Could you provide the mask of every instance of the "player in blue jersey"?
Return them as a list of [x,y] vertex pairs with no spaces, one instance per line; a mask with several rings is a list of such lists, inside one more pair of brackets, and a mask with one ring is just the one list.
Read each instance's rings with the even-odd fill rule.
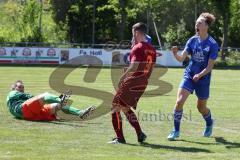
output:
[[190,38],[187,42],[185,48],[181,54],[177,54],[178,50],[176,46],[172,47],[172,51],[175,57],[179,62],[183,62],[187,55],[190,55],[191,57],[189,64],[186,68],[184,74],[182,82],[180,84],[177,96],[174,113],[174,129],[167,138],[169,140],[173,140],[179,137],[180,133],[180,122],[182,117],[183,111],[183,106],[187,98],[191,94],[195,91],[195,93],[198,99],[197,102],[197,106],[198,110],[202,115],[206,122],[206,127],[203,134],[206,138],[207,137],[211,136],[212,132],[213,125],[213,121],[210,110],[207,106],[207,100],[209,97],[209,92],[211,76],[211,72],[215,61],[218,55],[218,45],[216,41],[208,34],[208,30],[211,25],[215,20],[214,14],[206,13],[202,13],[196,21],[195,27],[196,31],[196,35]]

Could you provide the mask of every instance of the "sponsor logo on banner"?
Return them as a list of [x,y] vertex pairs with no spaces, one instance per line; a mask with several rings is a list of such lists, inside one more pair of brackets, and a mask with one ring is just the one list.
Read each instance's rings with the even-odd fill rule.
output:
[[0,48],[0,55],[6,55],[6,49],[4,48]]
[[36,57],[41,57],[43,53],[43,50],[40,49],[36,51]]
[[24,48],[22,54],[24,56],[31,56],[31,49],[29,48]]
[[66,61],[70,60],[69,59],[69,50],[61,50],[60,54],[61,56],[60,62],[61,60],[61,62]]
[[11,50],[11,57],[16,57],[16,53],[17,54],[19,50],[14,48]]
[[79,55],[87,55],[87,52],[86,51],[81,49],[80,51],[79,49]]
[[128,53],[124,54],[125,53],[121,53],[121,51],[113,51],[112,54],[112,64],[115,65],[124,65],[129,64],[128,59],[129,56]]
[[100,50],[90,50],[90,55],[97,56],[101,56],[102,55],[102,51]]
[[[102,56],[103,55],[102,50],[89,50],[87,53],[87,50],[85,50],[81,49],[80,51],[79,49],[79,55],[85,55],[98,56]],[[89,53],[88,54],[88,52],[89,52]]]
[[50,57],[56,56],[56,52],[55,49],[51,48],[49,50],[48,48],[47,55],[48,56],[52,56]]

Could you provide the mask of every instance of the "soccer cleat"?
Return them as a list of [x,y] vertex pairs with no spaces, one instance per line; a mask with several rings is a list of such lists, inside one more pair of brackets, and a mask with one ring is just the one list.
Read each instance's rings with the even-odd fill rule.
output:
[[214,122],[214,120],[212,120],[212,125],[210,126],[206,126],[204,131],[203,134],[204,137],[209,137],[213,134],[212,133]]
[[63,96],[63,95],[62,93],[59,97],[61,100]]
[[172,141],[179,137],[180,133],[181,132],[177,131],[173,130],[169,135],[167,138],[169,141]]
[[138,142],[140,143],[145,141],[147,137],[142,131],[138,137]]
[[114,138],[113,140],[108,142],[108,144],[125,144],[126,143],[125,139]]
[[66,106],[67,103],[72,93],[72,91],[68,90],[67,91],[59,96],[61,98],[60,105],[62,107]]
[[95,111],[96,107],[95,106],[91,106],[87,108],[81,112],[80,112],[79,116],[83,121],[85,119]]

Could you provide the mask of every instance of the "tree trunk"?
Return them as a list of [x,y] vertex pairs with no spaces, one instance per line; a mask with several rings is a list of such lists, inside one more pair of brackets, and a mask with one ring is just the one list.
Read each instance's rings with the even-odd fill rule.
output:
[[221,60],[224,61],[225,61],[226,56],[228,52],[227,46],[228,44],[228,30],[229,26],[228,23],[229,19],[229,15],[227,12],[224,17],[222,18],[224,18],[223,23],[223,38],[221,46],[222,50],[221,51]]
[[119,38],[120,40],[124,40],[124,32],[126,25],[126,17],[127,15],[125,7],[126,7],[126,0],[119,0],[120,10],[121,17],[120,22],[119,29],[120,27]]

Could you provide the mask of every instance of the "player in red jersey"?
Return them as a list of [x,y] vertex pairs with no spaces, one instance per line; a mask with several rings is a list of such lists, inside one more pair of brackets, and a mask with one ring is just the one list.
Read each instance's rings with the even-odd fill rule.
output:
[[126,143],[125,139],[123,135],[122,126],[121,116],[120,111],[123,111],[127,118],[129,122],[134,128],[136,131],[138,139],[138,142],[142,142],[146,139],[146,135],[142,131],[136,116],[132,109],[136,109],[138,100],[144,92],[147,86],[149,77],[150,77],[153,67],[156,61],[156,51],[146,40],[146,25],[140,22],[135,24],[132,28],[132,32],[135,43],[131,51],[130,58],[130,64],[126,71],[123,74],[120,79],[118,89],[113,99],[112,106],[112,122],[114,129],[116,133],[116,138],[108,143],[116,144],[121,143]]

